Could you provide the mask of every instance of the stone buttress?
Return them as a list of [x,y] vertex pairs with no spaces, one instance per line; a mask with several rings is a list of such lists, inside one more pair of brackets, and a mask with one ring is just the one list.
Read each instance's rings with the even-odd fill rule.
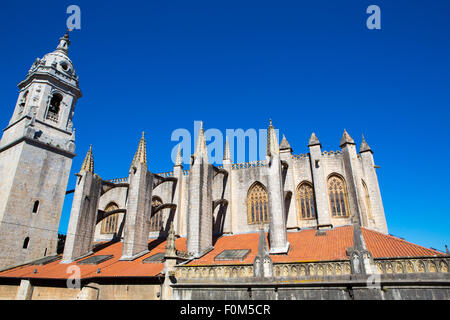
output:
[[143,134],[129,171],[129,175],[128,179],[129,183],[128,197],[127,202],[122,255],[121,260],[131,260],[144,253],[148,252],[148,239],[150,228],[150,221],[153,184],[153,174],[147,170],[146,148],[144,134]]

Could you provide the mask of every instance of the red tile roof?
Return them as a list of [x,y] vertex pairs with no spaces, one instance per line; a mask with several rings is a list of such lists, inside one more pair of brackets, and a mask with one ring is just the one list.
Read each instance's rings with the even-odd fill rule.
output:
[[[69,264],[61,264],[59,260],[43,265],[26,265],[0,272],[0,277],[21,278],[66,279],[71,276],[73,271],[68,273],[69,267],[76,264],[80,269],[80,278],[105,277],[151,277],[158,276],[163,269],[163,263],[142,263],[142,260],[165,250],[166,241],[154,239],[149,241],[150,252],[132,261],[119,261],[123,247],[121,242],[111,244],[97,250],[93,255],[113,255],[112,258],[97,265],[77,265],[81,259]],[[271,255],[273,262],[305,262],[339,260],[347,260],[346,249],[353,246],[353,226],[344,226],[325,231],[325,235],[316,235],[316,230],[311,229],[288,233],[288,240],[291,246],[287,255]],[[214,249],[199,259],[191,261],[188,265],[241,264],[252,264],[258,250],[258,233],[221,236],[214,245]],[[368,249],[375,258],[413,257],[443,255],[443,253],[416,245],[401,239],[374,231],[362,228],[362,233]],[[214,261],[215,257],[224,250],[232,249],[250,249],[251,251],[243,261]],[[186,238],[176,239],[176,246],[179,251],[186,251]],[[97,273],[99,267],[101,272]]]
[[444,255],[442,252],[420,246],[396,237],[377,232],[369,229],[361,228],[363,236],[365,240],[367,248],[372,254],[374,258],[383,258],[408,257]]

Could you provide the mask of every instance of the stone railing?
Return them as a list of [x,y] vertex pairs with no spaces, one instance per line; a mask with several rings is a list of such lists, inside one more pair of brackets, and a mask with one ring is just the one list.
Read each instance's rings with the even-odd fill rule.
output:
[[298,277],[321,276],[334,276],[347,275],[351,273],[350,263],[347,261],[336,261],[332,262],[308,263],[296,263],[274,264],[274,277]]
[[[293,263],[274,263],[273,268],[273,274],[274,278],[299,279],[308,279],[320,277],[347,276],[351,274],[351,268],[349,260],[341,260],[337,261],[315,262]],[[173,273],[176,278],[181,281],[186,281],[195,280],[195,282],[202,281],[210,281],[210,279],[221,279],[225,280],[253,278],[253,264],[247,264],[243,265],[229,264],[231,265],[176,266]],[[449,257],[425,257],[422,258],[375,259],[374,263],[378,274],[422,273],[448,273]]]
[[225,265],[216,266],[179,266],[175,268],[174,276],[178,279],[186,279],[184,280],[193,279],[201,279],[205,280],[214,278],[215,279],[222,279],[237,278],[244,278],[253,277],[253,265]]
[[[273,271],[274,277],[283,278],[291,278],[317,276],[337,276],[350,274],[350,263],[347,261],[332,261],[334,262],[312,263],[286,263],[274,264]],[[174,273],[175,277],[180,280],[187,279],[219,279],[246,278],[253,277],[253,265],[211,265],[207,266],[177,266]]]
[[297,160],[303,160],[309,158],[309,153],[305,154],[292,155],[292,159]]
[[183,170],[183,175],[185,176],[189,176],[190,172],[189,170]]
[[439,272],[444,273],[448,273],[449,269],[450,257],[434,257],[412,258],[384,259],[375,259],[374,263],[375,263],[377,274],[390,274],[397,273],[395,274],[408,273],[434,273]]
[[47,119],[52,121],[56,123],[58,122],[59,117],[58,113],[52,112],[53,111],[48,111],[46,118]]
[[250,168],[263,167],[266,165],[265,160],[257,160],[259,161],[247,162],[240,163],[234,164],[232,165],[232,169],[235,170],[245,169]]
[[342,151],[338,150],[336,151],[324,151],[322,152],[322,156],[340,156],[342,155]]
[[123,177],[125,178],[118,178],[107,180],[108,182],[117,183],[115,184],[124,183],[128,183],[128,177]]
[[168,172],[160,173],[156,174],[164,178],[171,177],[175,176],[174,175],[174,172],[172,171],[173,172]]

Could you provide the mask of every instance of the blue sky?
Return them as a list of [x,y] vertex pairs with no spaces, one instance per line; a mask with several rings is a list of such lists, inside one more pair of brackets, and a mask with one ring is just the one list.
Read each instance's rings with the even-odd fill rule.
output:
[[[267,128],[269,117],[287,137],[296,154],[308,152],[307,145],[311,132],[316,132],[324,150],[338,150],[343,128],[348,130],[359,146],[362,132],[373,150],[390,233],[421,245],[444,250],[444,244],[450,242],[450,175],[447,169],[450,157],[449,139],[450,63],[449,1],[360,1],[233,1],[45,1],[1,2],[0,31],[2,42],[0,53],[0,102],[4,111],[0,115],[0,125],[6,128],[17,98],[17,84],[23,79],[34,60],[55,49],[59,38],[65,31],[68,5],[77,4],[81,9],[81,29],[71,33],[70,56],[80,77],[80,85],[84,95],[77,105],[74,122],[77,133],[77,155],[74,159],[68,189],[74,188],[75,178],[89,145],[93,144],[96,172],[104,179],[126,176],[142,131],[146,132],[150,171],[155,172],[172,171],[171,150],[177,144],[169,139],[174,129],[185,128],[193,132],[194,120],[204,120],[205,128],[230,129]],[[366,9],[371,3],[381,7],[381,30],[368,30]],[[59,230],[66,232],[72,198],[67,196]]]

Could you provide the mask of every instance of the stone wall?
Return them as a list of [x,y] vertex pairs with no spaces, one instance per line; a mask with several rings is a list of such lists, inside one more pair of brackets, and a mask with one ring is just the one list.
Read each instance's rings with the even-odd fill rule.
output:
[[[161,290],[161,285],[157,279],[153,279],[149,280],[143,279],[138,280],[134,279],[118,279],[112,282],[110,279],[104,281],[84,283],[81,288],[70,289],[66,287],[64,280],[31,281],[30,300],[76,300],[87,299],[110,300],[160,300]],[[10,281],[4,279],[0,280],[7,283],[0,283],[0,300],[13,300],[17,299],[20,285],[20,280],[16,281]]]
[[[0,175],[9,178],[2,181],[0,195],[0,239],[0,268],[37,259],[43,256],[55,254],[56,250],[58,229],[69,174],[72,160],[67,156],[23,141],[17,145],[0,153]],[[28,248],[23,248],[25,238],[29,238]],[[35,201],[39,201],[37,212],[33,212]]]

